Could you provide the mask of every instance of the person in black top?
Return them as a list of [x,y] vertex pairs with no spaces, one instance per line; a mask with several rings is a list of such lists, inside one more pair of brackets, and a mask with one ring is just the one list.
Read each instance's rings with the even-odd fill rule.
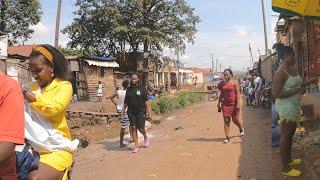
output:
[[145,124],[146,118],[150,118],[150,114],[151,110],[148,101],[147,93],[144,87],[139,84],[140,80],[138,75],[137,74],[133,74],[131,78],[131,83],[129,88],[127,89],[124,103],[123,108],[121,114],[121,119],[123,119],[126,108],[128,107],[127,112],[129,118],[130,124],[130,130],[132,131],[133,139],[135,145],[132,152],[136,154],[139,150],[138,145],[138,141],[137,128],[144,137],[144,147],[148,147],[150,143],[146,133]]

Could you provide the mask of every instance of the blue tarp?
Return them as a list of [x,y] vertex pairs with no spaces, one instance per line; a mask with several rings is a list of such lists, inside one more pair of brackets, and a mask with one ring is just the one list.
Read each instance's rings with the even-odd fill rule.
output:
[[114,57],[110,55],[111,56],[85,56],[84,59],[92,60],[101,61],[113,61],[116,59]]

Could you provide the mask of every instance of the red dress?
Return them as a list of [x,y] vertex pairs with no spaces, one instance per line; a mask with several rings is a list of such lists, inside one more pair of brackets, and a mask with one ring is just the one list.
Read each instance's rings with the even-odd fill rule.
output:
[[219,88],[221,91],[221,96],[223,97],[222,104],[222,108],[223,116],[226,117],[232,117],[236,116],[239,120],[240,111],[237,107],[237,93],[236,86],[234,82],[222,82],[219,84]]

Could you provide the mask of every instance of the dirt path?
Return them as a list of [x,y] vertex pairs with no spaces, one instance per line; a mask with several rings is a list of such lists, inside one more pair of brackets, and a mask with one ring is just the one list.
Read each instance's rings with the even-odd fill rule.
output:
[[[119,149],[117,140],[106,141],[91,145],[87,148],[82,150],[76,154],[76,164],[73,170],[72,178],[78,180],[89,180],[101,179],[124,180],[130,179],[137,180],[159,179],[170,180],[192,180],[196,179],[203,180],[232,180],[236,179],[251,180],[261,180],[282,179],[275,170],[280,169],[279,160],[275,152],[270,146],[271,132],[269,111],[255,110],[245,107],[243,110],[244,127],[246,128],[246,136],[243,138],[238,137],[239,132],[232,123],[231,135],[234,137],[228,145],[222,143],[224,135],[222,117],[217,112],[215,103],[211,102],[194,105],[176,113],[159,125],[155,126],[149,133],[152,137],[151,142],[151,146],[147,149],[141,148],[139,154],[132,154],[129,149]],[[173,130],[178,127],[184,128],[180,130]]]

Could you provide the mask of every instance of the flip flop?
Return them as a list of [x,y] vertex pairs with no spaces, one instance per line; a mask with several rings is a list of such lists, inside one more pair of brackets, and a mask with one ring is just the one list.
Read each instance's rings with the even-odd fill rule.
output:
[[301,171],[294,169],[289,170],[291,171],[285,172],[280,173],[284,175],[286,176],[295,177],[301,176]]
[[149,147],[150,143],[149,138],[148,138],[144,140],[144,146],[145,148]]
[[132,153],[138,153],[139,152],[139,148],[137,147],[135,147],[132,151]]
[[294,159],[290,162],[292,163],[289,163],[290,166],[299,165],[302,163],[302,159]]

